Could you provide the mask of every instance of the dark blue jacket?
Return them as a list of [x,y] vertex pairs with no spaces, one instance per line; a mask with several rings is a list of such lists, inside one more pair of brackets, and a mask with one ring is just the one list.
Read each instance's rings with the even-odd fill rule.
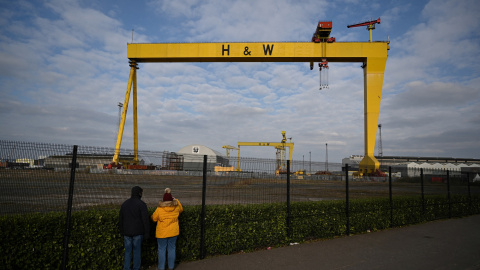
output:
[[143,235],[148,239],[150,228],[150,221],[147,206],[141,199],[142,194],[143,190],[137,186],[132,188],[131,198],[125,201],[122,205],[120,211],[119,219],[119,223],[120,233],[124,236],[132,236]]

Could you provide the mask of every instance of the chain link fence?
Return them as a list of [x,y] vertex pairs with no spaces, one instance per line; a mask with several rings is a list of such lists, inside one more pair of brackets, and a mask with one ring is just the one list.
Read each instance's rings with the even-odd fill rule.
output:
[[[174,195],[185,205],[202,205],[203,163],[203,155],[180,155],[168,152],[138,151],[141,166],[130,166],[130,169],[112,167],[110,163],[114,154],[114,148],[82,146],[78,146],[76,157],[72,210],[76,211],[97,208],[118,208],[124,200],[130,197],[131,187],[139,185],[144,189],[143,199],[149,207],[155,207],[161,198],[166,187],[170,187]],[[11,141],[0,140],[0,215],[36,212],[63,211],[67,208],[73,153],[73,145],[64,145]],[[210,155],[207,159],[207,173],[206,204],[254,204],[284,202],[286,194],[286,174],[276,174],[277,161],[273,159],[214,157]],[[128,162],[133,160],[132,150],[122,150],[120,152],[120,160]],[[326,163],[310,162],[310,168],[324,167]],[[326,179],[326,176],[311,175],[311,181]],[[216,171],[215,167],[220,159],[225,165]],[[298,170],[306,164],[292,163]],[[341,176],[329,175],[330,179],[341,179]],[[341,164],[331,164],[330,166],[340,168]],[[302,195],[298,193],[298,200],[302,200]],[[298,178],[308,177],[303,175]]]
[[[330,200],[345,200],[347,192],[345,182],[347,176],[338,163],[331,163],[296,161],[291,162],[290,186],[287,191],[287,175],[276,173],[277,161],[273,159],[216,157],[207,156],[204,174],[204,155],[180,155],[168,152],[140,151],[138,155],[142,165],[130,169],[120,168],[109,168],[114,152],[114,148],[78,146],[74,175],[74,184],[72,210],[77,211],[95,208],[118,208],[124,200],[130,197],[131,187],[139,185],[144,189],[143,199],[149,207],[155,207],[163,195],[165,187],[170,187],[174,196],[181,200],[183,205],[202,205],[203,180],[206,176],[205,204],[210,205],[241,204],[258,204],[287,202],[287,194],[291,202]],[[67,206],[71,173],[73,146],[0,140],[0,215],[36,212],[65,211]],[[475,174],[466,174],[459,172],[449,172],[449,185],[446,184],[447,171],[424,170],[422,182],[419,169],[418,174],[406,177],[398,177],[392,173],[393,184],[389,185],[388,177],[354,177],[350,174],[348,193],[349,199],[364,198],[374,198],[394,196],[414,196],[460,194],[479,194],[479,186],[472,183]],[[127,162],[133,160],[133,151],[121,149],[119,158]],[[312,169],[321,172],[317,174],[311,173]],[[332,171],[321,170],[328,166]],[[218,169],[219,161],[224,164]],[[393,167],[392,172],[397,170]]]
[[[273,212],[267,217],[254,212],[242,217],[225,217],[232,229],[238,224],[258,223],[268,230],[272,226],[272,231],[278,224],[285,223],[286,235],[295,238],[298,231],[305,231],[304,224],[308,219],[310,231],[306,237],[325,237],[320,227],[325,226],[327,220],[337,220],[329,232],[332,236],[367,230],[370,223],[350,225],[350,221],[370,219],[372,215],[382,218],[384,223],[392,227],[417,223],[422,221],[456,216],[458,207],[466,207],[468,211],[458,211],[459,215],[467,213],[476,214],[480,211],[472,199],[478,201],[480,193],[480,183],[474,181],[477,174],[467,172],[443,170],[422,170],[405,173],[405,167],[388,167],[386,177],[355,177],[347,164],[343,169],[341,164],[316,162],[287,161],[287,173],[279,172],[277,159],[244,158],[147,151],[138,151],[140,164],[132,165],[134,158],[133,151],[121,149],[120,154],[121,166],[112,165],[113,148],[34,143],[0,140],[0,216],[41,212],[67,212],[65,230],[63,266],[67,264],[70,221],[71,212],[95,209],[119,209],[122,203],[129,198],[132,186],[140,186],[144,189],[142,198],[151,209],[157,206],[163,195],[166,187],[171,188],[173,196],[180,200],[184,206],[198,206],[199,228],[189,228],[199,233],[200,242],[199,257],[204,258],[208,252],[204,243],[217,236],[206,235],[206,226],[224,226],[211,219],[211,211],[217,209],[214,205],[260,205],[267,208],[271,204],[284,204],[278,208],[282,213]],[[336,201],[335,206],[328,210],[312,211],[295,202],[315,202],[319,201]],[[391,204],[360,203],[364,199],[388,199]],[[245,243],[243,237],[237,237],[229,242],[242,249]],[[437,209],[433,216],[423,219],[427,209]],[[411,214],[407,217],[395,213],[405,213],[406,207]],[[435,197],[449,198],[435,201]]]

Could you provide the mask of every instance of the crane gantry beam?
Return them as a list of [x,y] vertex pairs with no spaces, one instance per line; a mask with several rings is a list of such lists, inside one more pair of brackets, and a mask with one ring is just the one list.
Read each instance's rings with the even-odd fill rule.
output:
[[328,58],[328,62],[364,62],[372,58],[387,58],[388,42],[344,42],[324,43],[302,42],[226,42],[222,43],[158,43],[136,44],[128,44],[127,56],[131,61],[142,62],[319,62],[323,58]]
[[[243,146],[267,146],[274,147],[278,150],[285,151],[286,148],[290,149],[289,150],[289,160],[292,160],[292,158],[294,143],[278,142],[238,142],[238,154],[237,171],[240,171],[240,167],[239,163],[240,159],[240,147]],[[277,174],[281,172],[279,171],[285,170],[286,173],[286,165],[278,164],[277,170]]]
[[[132,63],[167,62],[320,62],[324,57],[330,62],[361,62],[364,72],[364,106],[365,156],[360,165],[360,174],[375,172],[379,168],[379,164],[374,155],[377,128],[384,74],[389,47],[389,42],[341,42],[325,43],[303,42],[249,42],[187,43],[165,43],[127,44],[127,56]],[[120,147],[127,106],[125,106],[120,127],[122,130],[119,134],[115,151],[114,162],[118,162],[118,152]],[[129,87],[133,84],[136,90],[136,72],[130,72]],[[128,104],[128,95],[124,104]],[[136,141],[136,125],[134,132]],[[134,103],[134,115],[136,107]]]

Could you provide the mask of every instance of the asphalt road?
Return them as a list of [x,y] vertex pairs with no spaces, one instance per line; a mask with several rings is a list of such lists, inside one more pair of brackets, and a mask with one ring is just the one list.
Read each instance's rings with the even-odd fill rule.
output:
[[[285,269],[348,269],[363,270],[386,269],[392,270],[399,269],[422,269],[453,270],[458,269],[467,270],[480,269],[480,214],[468,217],[437,221],[416,225],[326,240],[255,252],[213,257],[197,261],[180,263],[175,269],[180,270],[226,270]],[[151,270],[156,269],[156,265],[148,269]]]

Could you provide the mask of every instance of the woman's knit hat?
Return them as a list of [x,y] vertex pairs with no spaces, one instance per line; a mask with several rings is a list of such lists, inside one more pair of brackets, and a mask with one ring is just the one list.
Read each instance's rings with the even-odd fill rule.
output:
[[173,201],[173,196],[171,194],[171,190],[170,188],[166,188],[165,190],[165,194],[164,194],[163,199],[164,203],[166,201]]

